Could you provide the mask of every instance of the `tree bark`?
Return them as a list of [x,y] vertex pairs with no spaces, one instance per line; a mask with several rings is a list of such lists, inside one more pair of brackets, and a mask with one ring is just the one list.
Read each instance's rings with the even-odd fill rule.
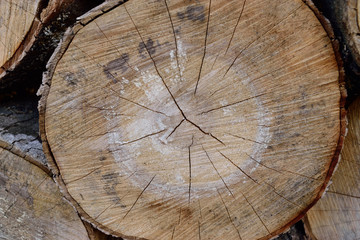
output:
[[314,0],[314,3],[318,6],[320,11],[330,20],[334,30],[336,39],[340,42],[340,46],[346,74],[346,85],[349,95],[348,102],[349,104],[360,95],[360,21],[360,0]]
[[132,0],[123,4],[119,1],[108,2],[86,14],[69,30],[50,61],[39,93],[42,97],[39,107],[41,136],[45,152],[62,190],[84,218],[104,231],[124,238],[159,239],[269,239],[296,223],[322,195],[337,163],[345,131],[343,74],[336,45],[331,39],[332,33],[327,23],[318,14],[311,2],[293,1],[150,1]]
[[307,225],[310,231],[317,240],[358,239],[360,236],[360,226],[359,222],[360,216],[360,191],[359,187],[360,179],[360,131],[360,97],[357,100],[353,102],[348,111],[348,133],[344,143],[344,147],[341,153],[341,160],[337,170],[332,179],[332,183],[324,196],[307,214]]

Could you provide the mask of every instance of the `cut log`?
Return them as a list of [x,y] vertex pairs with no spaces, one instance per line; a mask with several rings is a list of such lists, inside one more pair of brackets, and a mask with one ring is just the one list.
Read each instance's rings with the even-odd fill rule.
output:
[[[29,1],[24,1],[18,0],[12,1],[4,0],[0,2],[0,33],[1,31],[0,40],[0,66],[2,66],[12,58],[17,50],[24,53],[25,48],[25,44],[22,44],[28,32],[29,32],[33,24],[36,26],[40,23],[36,19],[36,15],[38,15],[41,10],[41,0]],[[7,70],[3,67],[2,67],[1,73]],[[21,45],[23,49],[19,49]]]
[[78,23],[70,29],[50,61],[39,94],[43,94],[40,104],[40,129],[44,149],[62,190],[84,218],[106,232],[126,238],[158,239],[268,239],[278,234],[299,220],[322,195],[337,162],[345,131],[344,94],[341,64],[337,62],[337,49],[330,39],[333,35],[326,22],[320,17],[326,31],[317,19],[312,3],[294,0],[212,1],[160,1],[130,0],[123,4],[119,1],[107,2],[80,18]]
[[79,1],[69,0],[53,0],[49,1],[43,0],[26,1],[16,0],[2,0],[0,3],[0,89],[9,87],[16,81],[33,79],[34,76],[44,71],[46,63],[62,36],[66,28],[74,23],[76,17],[81,15],[93,7],[104,1],[98,0],[89,2],[84,0]]
[[[63,197],[55,183],[50,176],[50,172],[36,161],[27,156],[25,161],[24,154],[19,154],[20,150],[15,150],[13,146],[7,144],[6,142],[0,141],[0,235],[0,239],[56,239],[62,240],[85,239],[89,239],[87,232],[80,218],[73,208]],[[6,149],[12,149],[11,151]]]
[[355,99],[360,95],[360,0],[314,0],[314,4],[318,4],[319,8],[330,21],[334,28],[336,38],[339,39],[341,48],[342,56],[347,77],[346,81],[347,83],[347,88],[349,95],[349,103]]
[[348,132],[341,155],[341,160],[337,170],[332,179],[333,182],[330,186],[324,197],[307,213],[307,225],[313,235],[319,240],[335,240],[342,239],[347,240],[360,238],[360,226],[359,222],[360,216],[360,144],[360,97],[350,107],[348,111]]
[[[19,170],[10,167],[1,164],[6,159],[5,155],[22,169],[31,166],[30,168],[36,168],[33,163],[48,174],[51,172],[45,167],[47,166],[45,155],[43,154],[42,147],[40,140],[38,124],[37,103],[36,98],[32,98],[20,99],[16,98],[11,100],[6,99],[2,99],[0,94],[0,152],[0,163],[2,167],[6,166],[8,174],[18,174]],[[18,225],[14,224],[6,225],[6,227],[1,226],[2,218],[0,217],[0,238],[9,239],[64,239],[62,235],[48,238],[46,234],[42,238],[30,237],[28,229],[32,229],[35,223],[35,231],[39,231],[46,228],[42,227],[43,222],[39,223],[36,219],[27,223],[26,219],[19,220],[15,219],[17,215],[16,211],[24,211],[21,209],[13,210],[14,215],[4,215],[11,218],[7,221],[12,221],[18,224],[26,225],[19,228],[14,235],[9,234],[5,232],[12,232],[12,228],[17,228]],[[55,189],[48,194],[57,193],[53,196],[55,204],[64,205],[57,208],[52,208],[53,202],[48,202],[43,204],[44,209],[38,209],[40,210],[55,209],[55,211],[63,211],[63,214],[68,214],[69,208],[73,211],[75,210],[62,200],[59,191],[54,191],[57,187],[54,182],[48,185]],[[90,240],[113,240],[118,239],[104,234],[98,230],[93,228],[90,224],[83,222]],[[0,186],[5,188],[5,192],[10,186],[10,192],[15,186],[15,190],[21,190],[17,186],[23,186],[27,183],[20,183],[4,185],[5,173],[0,170]],[[28,180],[30,182],[44,175],[42,172],[38,177],[31,176]],[[4,202],[0,204],[0,209],[7,209]],[[68,218],[62,219],[62,223],[66,223],[72,219]],[[0,196],[4,199],[8,198],[7,194],[3,195],[0,191]],[[4,148],[12,153],[2,154]],[[52,216],[52,212],[47,221],[53,221]],[[27,213],[33,213],[33,209],[29,208]],[[32,171],[33,175],[42,171]],[[69,216],[74,216],[78,218],[76,213],[73,213]],[[49,175],[47,182],[51,182],[52,180]],[[33,182],[29,185],[37,185],[37,182]],[[13,198],[6,201],[14,201],[14,196]],[[37,191],[36,194],[42,194]],[[53,227],[53,225],[47,226],[48,227]],[[49,214],[45,210],[44,213]],[[4,228],[3,232],[1,228]],[[75,239],[71,237],[69,239]],[[38,207],[41,208],[40,204]]]

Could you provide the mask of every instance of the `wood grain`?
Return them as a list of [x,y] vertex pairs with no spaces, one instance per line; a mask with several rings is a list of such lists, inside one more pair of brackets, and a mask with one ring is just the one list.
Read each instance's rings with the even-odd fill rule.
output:
[[49,171],[37,162],[28,157],[25,160],[13,146],[9,151],[6,142],[0,141],[0,203],[0,238],[5,239],[69,239],[89,239],[85,228],[81,220],[73,208],[63,197],[55,183],[49,175]]
[[302,1],[269,1],[265,0],[243,1],[130,1],[123,4],[117,2],[107,3],[87,14],[70,30],[48,64],[50,70],[45,74],[43,87],[39,91],[43,96],[40,106],[40,123],[45,152],[52,163],[54,173],[59,174],[59,184],[83,216],[103,230],[124,238],[157,239],[267,239],[280,233],[298,220],[321,196],[337,161],[345,129],[344,123],[342,79],[329,35],[318,21],[313,11]]
[[313,235],[319,240],[329,240],[342,239],[347,240],[360,238],[360,166],[360,100],[359,98],[349,107],[348,114],[348,131],[341,154],[342,157],[337,170],[332,179],[332,183],[324,196],[307,214],[307,222]]
[[2,0],[0,3],[0,66],[2,66],[13,56],[24,40],[26,35],[30,29],[32,25],[37,13],[39,10],[39,6],[40,0],[31,1],[11,0]]

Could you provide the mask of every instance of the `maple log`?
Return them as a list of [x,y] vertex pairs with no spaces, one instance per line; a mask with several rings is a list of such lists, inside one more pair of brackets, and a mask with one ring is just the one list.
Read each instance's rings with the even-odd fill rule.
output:
[[41,72],[45,70],[45,65],[62,36],[66,28],[75,22],[75,18],[81,15],[93,7],[104,1],[100,0],[89,1],[81,0],[21,0],[0,0],[0,90],[10,87],[18,82],[31,81],[36,79],[35,75],[41,75]]
[[0,239],[62,239],[66,240],[81,239],[89,239],[88,234],[80,218],[73,208],[62,196],[57,186],[50,175],[50,171],[29,156],[23,153],[15,147],[5,142],[0,140],[0,234]]
[[348,131],[341,154],[341,159],[338,168],[332,178],[332,183],[323,198],[307,213],[306,221],[309,231],[318,240],[330,240],[345,239],[343,240],[358,239],[360,236],[360,226],[359,222],[360,216],[360,144],[360,97],[351,104],[348,110]]
[[348,102],[353,101],[356,97],[360,95],[360,0],[314,0],[314,3],[318,6],[320,11],[329,19],[334,29],[335,37],[339,40],[342,58],[344,62],[344,66],[346,73],[346,87],[349,95]]
[[[37,99],[29,97],[25,99],[20,98],[16,96],[10,100],[0,95],[0,186],[3,191],[0,191],[0,212],[2,212],[0,219],[0,238],[9,239],[78,239],[101,240],[112,240],[119,239],[107,235],[92,227],[89,223],[83,222],[83,226],[79,223],[80,218],[74,209],[64,200],[55,183],[51,178],[46,159],[43,153],[39,135],[38,123],[37,104]],[[35,212],[32,204],[26,208],[22,208],[17,203],[25,202],[15,194],[17,194],[21,197],[29,197],[30,204],[33,199],[34,190],[31,194],[21,195],[26,192],[29,185],[36,186],[39,184],[38,179],[44,176],[44,183],[53,189],[44,195],[41,191],[36,191],[38,198],[45,202],[36,205],[37,210]],[[87,233],[81,238],[77,238],[79,235],[73,232],[68,232],[62,233],[63,228],[72,222],[72,218],[76,219],[76,224],[71,226],[73,231],[78,232],[83,231],[85,227]],[[32,216],[34,213],[37,217],[28,222],[26,218]],[[53,211],[58,211],[67,216],[66,218],[60,217],[59,213],[53,213]],[[57,224],[61,225],[61,228],[52,229]],[[17,167],[9,166],[12,164],[18,165]],[[34,174],[29,177],[25,174]],[[47,191],[46,186],[42,191]],[[23,171],[28,168],[31,170]],[[20,211],[21,217],[18,216]],[[49,176],[44,175],[45,172]],[[53,200],[49,202],[49,198]],[[16,204],[12,201],[16,200]]]
[[125,238],[160,239],[268,239],[280,233],[299,220],[322,195],[337,163],[345,131],[345,122],[343,74],[336,44],[329,26],[310,1],[287,0],[217,1],[159,1],[131,0],[124,3],[110,0],[79,18],[78,23],[70,28],[49,62],[39,93],[42,97],[39,104],[41,137],[44,149],[61,189],[85,219],[104,231]]

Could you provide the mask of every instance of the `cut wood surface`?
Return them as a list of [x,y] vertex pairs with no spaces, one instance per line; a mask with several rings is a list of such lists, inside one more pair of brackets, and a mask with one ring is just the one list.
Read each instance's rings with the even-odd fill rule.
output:
[[[22,154],[19,154],[20,151],[9,145],[6,142],[0,141],[0,239],[39,239],[43,240],[58,239],[58,240],[89,239],[88,234],[80,218],[74,209],[63,197],[54,181],[49,175],[49,171],[30,158],[24,159]],[[11,147],[11,151],[7,150]]]
[[0,0],[0,91],[12,85],[17,81],[19,82],[35,78],[45,70],[45,65],[63,35],[65,29],[73,24],[76,18],[104,1],[102,0],[95,0],[91,1],[81,0],[33,0],[27,0],[23,1],[19,0]]
[[333,182],[330,186],[324,197],[307,213],[307,224],[314,237],[319,240],[352,240],[360,238],[360,97],[350,107],[348,111],[348,133],[345,140],[343,149],[341,153],[341,160],[338,167],[332,179]]
[[[17,0],[1,0],[0,3],[0,66],[3,66],[9,59],[13,57],[16,51],[21,45],[30,29],[35,19],[40,7],[40,0],[29,1]],[[7,69],[3,69],[0,73],[5,70]]]
[[70,29],[50,61],[39,94],[43,95],[40,105],[40,128],[45,152],[66,196],[76,207],[81,215],[104,231],[127,238],[158,239],[269,239],[297,222],[321,196],[337,162],[345,130],[342,72],[331,41],[332,33],[325,30],[310,7],[314,8],[311,3],[298,0],[206,1],[158,1],[130,0],[123,4],[119,1],[108,2],[79,18],[80,22]]

